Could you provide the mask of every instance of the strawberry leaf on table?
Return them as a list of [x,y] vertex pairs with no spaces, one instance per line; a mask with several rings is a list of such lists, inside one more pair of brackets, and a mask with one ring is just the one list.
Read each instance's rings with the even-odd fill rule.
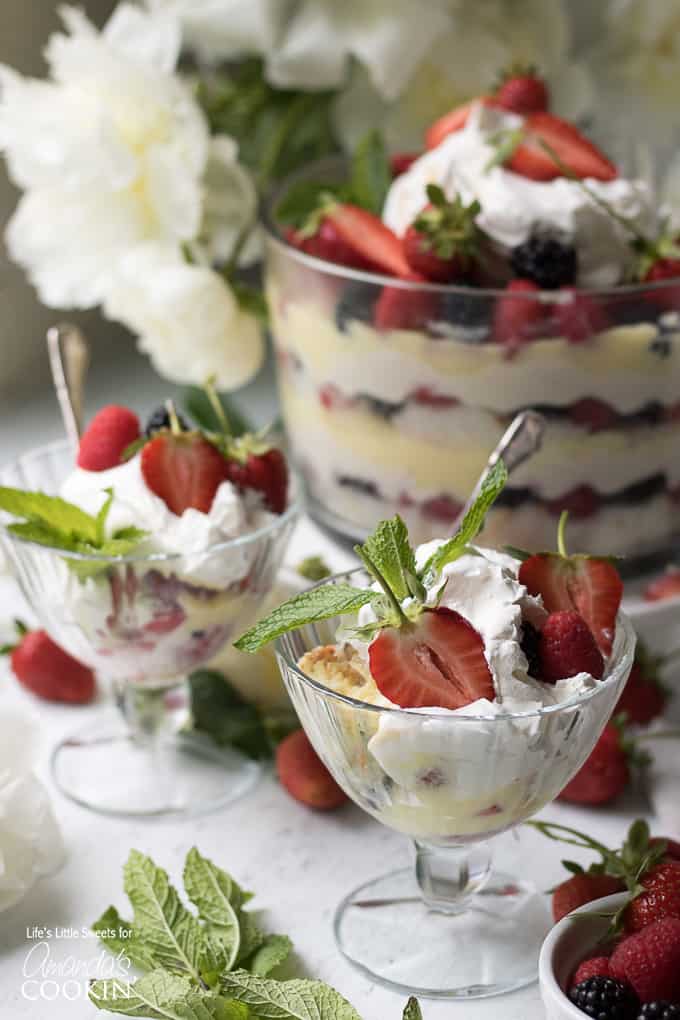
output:
[[420,570],[420,577],[425,579],[428,575],[438,573],[443,567],[459,558],[482,529],[486,515],[507,482],[508,472],[503,460],[499,459],[490,469],[484,479],[478,497],[465,515],[456,534],[433,553]]

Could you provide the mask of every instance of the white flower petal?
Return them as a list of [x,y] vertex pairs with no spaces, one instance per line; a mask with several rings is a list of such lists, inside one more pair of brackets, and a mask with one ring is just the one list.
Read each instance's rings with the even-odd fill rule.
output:
[[186,46],[205,62],[217,62],[244,54],[269,53],[276,47],[290,7],[288,0],[146,0],[147,6],[153,11],[168,12],[180,19]]
[[177,382],[201,384],[213,374],[220,389],[233,390],[247,383],[260,369],[264,355],[263,333],[255,320],[242,312],[230,288],[218,274],[207,267],[185,264],[177,251],[158,245],[147,245],[129,253],[123,260],[104,305],[107,316],[124,323],[139,336],[139,348],[148,355],[159,374]]
[[[208,160],[204,177],[203,218],[200,239],[206,251],[209,261],[225,262],[229,259],[237,239],[243,230],[255,221],[257,210],[257,194],[253,181],[247,172],[237,161],[237,146],[233,140],[225,136],[217,136],[211,140]],[[245,248],[239,264],[247,264],[259,256],[258,247],[251,244]]]
[[138,8],[128,3],[120,3],[111,16],[102,33],[103,38],[116,50],[143,67],[153,67],[170,74],[175,70],[180,53],[182,40],[180,22],[169,14],[159,14],[151,18]]

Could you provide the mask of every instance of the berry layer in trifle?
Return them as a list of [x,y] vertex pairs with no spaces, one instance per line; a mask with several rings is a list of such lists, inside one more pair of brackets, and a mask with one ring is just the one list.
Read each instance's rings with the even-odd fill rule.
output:
[[[391,827],[418,837],[463,840],[499,832],[532,815],[558,794],[585,760],[611,713],[631,666],[634,637],[618,611],[623,587],[616,570],[608,560],[567,555],[561,540],[559,552],[530,555],[525,560],[471,544],[484,513],[478,504],[452,539],[434,540],[413,549],[401,517],[382,522],[357,551],[369,575],[363,584],[351,573],[289,600],[239,639],[236,646],[251,651],[281,634],[277,647],[284,679],[308,735],[337,780],[363,808]],[[332,620],[329,640],[315,645],[323,618]],[[486,502],[503,486],[497,473],[486,487]]]
[[[98,412],[83,435],[74,461],[71,452],[54,447],[53,456],[35,460],[40,469],[32,470],[32,454],[16,466],[17,487],[0,486],[5,545],[28,590],[34,592],[50,633],[76,656],[112,678],[156,683],[187,672],[211,658],[235,631],[252,617],[271,589],[295,512],[289,501],[288,468],[283,454],[262,436],[231,436],[224,416],[213,431],[190,427],[170,403],[151,414],[143,434],[136,414],[127,407],[109,404]],[[30,474],[52,493],[18,487]],[[39,476],[45,464],[53,477]]]
[[396,176],[389,180],[376,140],[363,142],[350,165],[333,173],[314,168],[287,187],[273,208],[267,279],[284,414],[293,451],[304,472],[318,513],[345,532],[364,536],[378,518],[400,513],[418,542],[433,537],[455,517],[489,453],[515,413],[530,406],[541,411],[551,423],[542,450],[515,473],[488,521],[488,543],[508,542],[531,549],[547,547],[562,509],[570,510],[573,541],[580,547],[639,557],[663,549],[675,533],[680,486],[680,251],[666,234],[664,218],[647,183],[626,177],[575,127],[543,108],[546,101],[520,81],[519,87],[475,100],[432,125],[425,153],[393,162]]

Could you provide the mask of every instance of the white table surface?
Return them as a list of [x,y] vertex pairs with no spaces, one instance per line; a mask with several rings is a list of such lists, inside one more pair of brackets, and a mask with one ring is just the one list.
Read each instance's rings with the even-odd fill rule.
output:
[[[80,1020],[98,1015],[86,997],[86,983],[83,979],[81,996],[70,1002],[60,994],[52,1003],[28,1001],[21,993],[22,969],[31,944],[26,931],[35,926],[79,929],[91,923],[112,901],[125,913],[121,868],[132,846],[150,855],[179,882],[184,856],[192,844],[235,875],[238,881],[258,894],[253,906],[263,911],[266,928],[290,934],[295,946],[295,973],[327,980],[345,995],[366,1020],[395,1020],[400,1017],[405,997],[370,983],[346,962],[335,946],[330,925],[334,909],[343,896],[360,882],[409,862],[409,843],[350,805],[330,815],[313,813],[290,799],[268,772],[251,795],[216,813],[187,821],[130,821],[106,819],[73,805],[53,789],[47,768],[48,752],[58,739],[100,711],[102,703],[79,709],[48,705],[32,698],[14,681],[5,664],[0,666],[0,707],[19,703],[40,718],[44,745],[38,772],[49,787],[67,846],[67,861],[58,873],[37,883],[23,901],[0,916],[0,1017],[4,1020]],[[0,409],[0,447],[3,459],[61,434],[56,405],[49,392],[30,394]],[[563,873],[560,864],[561,857],[580,858],[576,848],[561,847],[525,829],[519,837],[510,833],[497,839],[497,858],[506,868],[532,877],[541,888],[549,888]],[[93,376],[89,407],[116,400],[148,412],[169,388],[152,374],[142,359],[128,358],[113,372]],[[461,1004],[423,999],[424,1020],[492,1020],[538,1020],[544,1016],[537,985],[505,997]],[[581,810],[553,804],[542,816],[584,829],[604,842],[616,846],[633,816],[646,812],[645,801],[632,795],[615,809]],[[287,560],[293,564],[306,554],[323,552],[334,568],[343,568],[348,554],[330,543],[314,525],[304,520],[295,535]],[[51,957],[57,962],[71,955],[93,970],[98,950],[95,939],[51,939]],[[266,420],[274,405],[269,373],[244,396],[258,423]],[[17,613],[17,592],[11,579],[0,579],[0,626]]]

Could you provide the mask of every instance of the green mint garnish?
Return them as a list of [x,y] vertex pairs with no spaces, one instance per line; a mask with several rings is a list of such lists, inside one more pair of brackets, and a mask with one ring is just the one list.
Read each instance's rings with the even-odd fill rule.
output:
[[331,574],[331,570],[321,556],[315,555],[304,558],[297,566],[296,570],[298,574],[307,579],[314,582],[322,580]]
[[456,534],[451,539],[436,550],[421,569],[421,576],[425,578],[440,571],[443,567],[459,558],[482,529],[487,513],[506,484],[508,473],[503,460],[499,459],[486,475],[477,498],[466,514]]
[[[184,905],[164,870],[138,851],[132,849],[124,869],[125,887],[135,915],[132,921],[123,920],[114,906],[108,908],[92,927],[108,950],[146,973],[133,983],[116,977],[90,982],[89,997],[97,1008],[123,1015],[161,1020],[282,1020],[362,1020],[346,998],[324,982],[306,979],[276,980],[269,975],[288,959],[293,944],[287,935],[263,933],[246,907],[250,897],[227,872],[192,848],[187,855],[183,872],[185,892],[197,909],[196,915]],[[423,1020],[417,1001],[411,997],[403,1014],[403,1020]]]
[[376,621],[354,631],[364,639],[369,639],[376,630],[386,626],[398,626],[415,621],[425,608],[426,589],[443,567],[465,553],[470,543],[480,532],[487,512],[507,481],[507,469],[500,459],[487,473],[475,501],[466,514],[456,535],[437,550],[420,570],[416,569],[415,555],[403,520],[397,515],[393,519],[381,522],[362,546],[356,546],[354,550],[382,591],[355,588],[348,584],[323,585],[302,593],[285,602],[244,634],[234,644],[242,651],[254,652],[283,633],[315,621],[357,612],[361,607],[370,603],[376,616]]
[[255,652],[274,639],[284,633],[309,623],[354,612],[375,599],[376,593],[368,589],[360,589],[344,584],[324,586],[300,593],[284,603],[240,637],[234,644],[240,651]]
[[525,139],[525,134],[523,126],[519,128],[499,131],[491,137],[490,142],[495,151],[483,169],[486,174],[495,167],[504,165],[514,154]]
[[390,163],[381,134],[376,130],[371,130],[358,144],[353,155],[350,178],[351,202],[365,208],[377,215],[381,213],[387,194],[392,182]]
[[[113,489],[104,489],[105,499],[96,516],[90,515],[77,506],[58,497],[52,497],[40,492],[32,492],[4,487],[0,487],[0,509],[25,520],[7,525],[7,530],[23,539],[68,552],[109,557],[127,555],[146,537],[147,533],[134,527],[121,528],[108,539],[105,534],[106,523],[113,499]],[[102,569],[101,563],[69,559],[69,565],[82,579]]]

